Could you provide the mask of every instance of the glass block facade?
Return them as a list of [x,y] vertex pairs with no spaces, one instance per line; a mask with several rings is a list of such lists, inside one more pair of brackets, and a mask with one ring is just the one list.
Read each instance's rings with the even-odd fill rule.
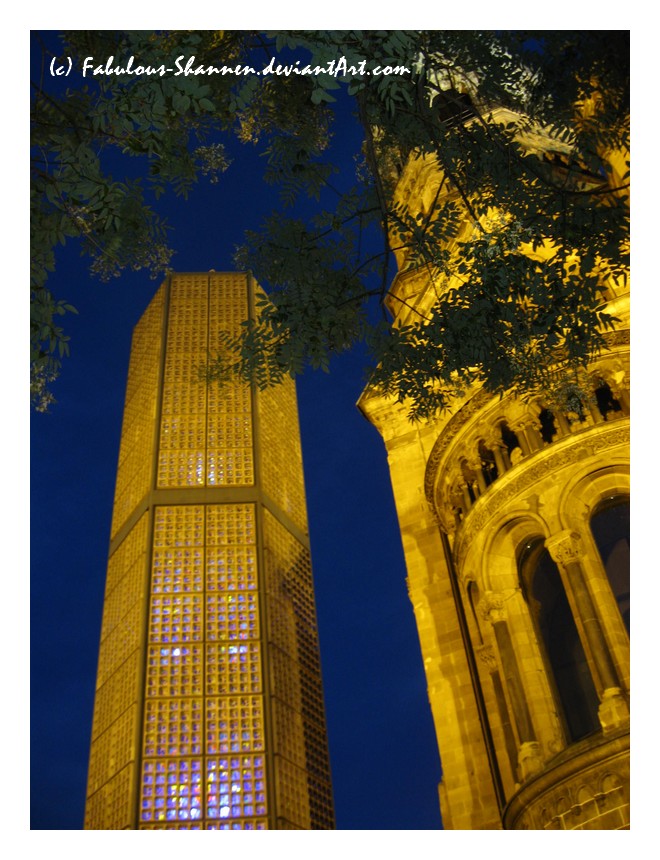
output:
[[210,386],[198,380],[198,368],[217,347],[221,331],[233,332],[251,314],[257,288],[248,274],[174,274],[164,282],[134,332],[120,451],[99,658],[85,825],[86,829],[332,829],[334,824],[295,390],[292,382],[261,393],[240,385]]

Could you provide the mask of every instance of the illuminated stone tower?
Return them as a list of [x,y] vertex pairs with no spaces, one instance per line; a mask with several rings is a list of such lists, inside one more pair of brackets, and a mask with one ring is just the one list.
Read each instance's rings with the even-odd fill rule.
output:
[[223,333],[233,333],[253,312],[257,287],[249,274],[210,273],[169,275],[156,294],[134,331],[118,466],[97,679],[85,823],[86,829],[333,829],[334,823],[295,389],[292,380],[262,393],[236,383],[222,387],[199,382],[197,370],[218,347]]
[[[590,400],[564,412],[543,401],[523,402],[511,396],[492,396],[479,387],[469,391],[436,420],[410,424],[406,407],[367,388],[358,404],[385,440],[407,567],[409,595],[414,608],[443,770],[440,798],[445,829],[627,829],[629,825],[629,306],[628,283],[607,283],[608,310],[620,321],[606,336],[608,349],[589,367]],[[398,274],[390,291],[390,310],[402,326],[431,312],[437,290],[427,269],[410,269],[401,250]],[[430,158],[410,158],[398,179],[394,200],[426,218],[435,195],[450,193],[435,162]],[[614,184],[620,184],[625,154],[612,153]]]

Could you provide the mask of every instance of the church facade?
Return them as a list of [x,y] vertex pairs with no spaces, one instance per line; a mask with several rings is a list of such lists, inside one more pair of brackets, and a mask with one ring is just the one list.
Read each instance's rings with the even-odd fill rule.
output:
[[[625,829],[629,828],[629,282],[606,284],[607,309],[619,320],[606,336],[607,349],[589,366],[584,383],[588,396],[573,410],[561,410],[541,397],[525,401],[475,388],[456,398],[447,412],[433,420],[410,423],[405,406],[367,387],[358,404],[385,441],[407,568],[409,596],[414,609],[443,771],[439,800],[445,829]],[[396,324],[405,324],[432,307],[436,288],[427,270],[410,268],[402,254],[388,301]],[[443,180],[432,158],[410,158],[396,182],[395,201],[429,217],[423,202],[436,196]]]

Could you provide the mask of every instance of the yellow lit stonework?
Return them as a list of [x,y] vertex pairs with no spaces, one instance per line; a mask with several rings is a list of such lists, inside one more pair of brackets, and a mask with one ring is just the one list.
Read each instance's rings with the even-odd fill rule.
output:
[[[408,588],[416,619],[443,771],[439,800],[445,829],[627,829],[629,825],[629,588],[621,579],[629,546],[617,524],[624,521],[629,495],[629,284],[609,283],[608,308],[620,321],[606,337],[608,347],[587,370],[593,399],[582,414],[554,412],[542,398],[527,402],[473,388],[438,419],[411,425],[405,404],[398,404],[368,387],[358,405],[384,438],[408,572]],[[427,271],[406,269],[405,251],[398,251],[399,272],[390,291],[389,306],[401,325],[432,308],[436,291]],[[395,200],[427,215],[443,178],[432,158],[410,158],[397,181]],[[543,146],[542,137],[527,142],[529,146]]]
[[160,288],[134,331],[120,450],[97,679],[85,825],[86,829],[332,829],[334,824],[295,389],[292,380],[261,394],[237,383],[222,387],[199,381],[198,369],[219,346],[219,331],[233,333],[253,312],[257,288],[249,274],[172,274]]

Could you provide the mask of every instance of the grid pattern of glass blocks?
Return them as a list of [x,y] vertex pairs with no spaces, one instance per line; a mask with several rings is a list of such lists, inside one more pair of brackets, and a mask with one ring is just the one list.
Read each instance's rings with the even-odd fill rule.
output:
[[139,604],[145,579],[145,571],[148,533],[148,517],[143,515],[123,540],[109,559],[106,583],[101,640],[103,641],[128,614],[131,608]]
[[195,695],[201,693],[203,672],[203,649],[201,645],[194,645],[190,647],[171,645],[167,646],[150,646],[148,650],[147,689],[147,696],[172,696]]
[[132,705],[115,720],[107,730],[97,738],[91,749],[88,786],[90,793],[94,793],[114,776],[117,771],[117,762],[127,763],[133,760],[135,756],[135,737],[134,728],[137,715],[137,705]]
[[236,755],[230,756],[208,757],[207,762],[207,815],[209,819],[239,819],[249,816],[266,814],[266,806],[264,757],[260,755]]
[[309,829],[310,815],[310,797],[307,772],[281,756],[278,760],[276,775],[278,796],[283,799],[279,810],[282,820],[281,829]]
[[131,801],[134,772],[132,767],[127,766],[113,777],[92,795],[88,796],[85,813],[85,829],[112,830],[130,829],[132,818]]
[[[284,702],[278,697],[273,699],[272,716],[272,721],[274,741],[274,747],[283,758],[304,769],[306,765],[306,759],[304,726],[301,711],[294,708],[289,702]],[[301,699],[301,691],[299,682],[297,688],[298,698]],[[297,707],[302,707],[302,700]]]
[[228,697],[207,697],[206,702],[206,749],[208,753],[234,753],[252,751],[262,751],[264,747],[264,718],[262,696],[230,696]]
[[168,827],[194,821],[205,827],[221,819],[233,828],[237,818],[241,829],[262,829],[266,808],[264,747],[265,735],[257,571],[255,505],[249,504],[159,506],[155,509],[150,605],[140,820],[143,826],[158,824]]
[[257,399],[260,418],[260,441],[261,483],[265,492],[302,531],[307,529],[306,501],[302,465],[302,455],[295,384],[292,379],[287,378],[277,387],[258,392]]
[[166,352],[163,385],[163,401],[159,440],[159,459],[158,486],[165,487],[203,486],[205,482],[206,446],[206,386],[199,376],[199,367],[205,362],[208,345],[208,280],[206,276],[182,275],[176,277],[176,284],[171,286],[168,315]]
[[169,698],[160,700],[147,699],[145,715],[145,733],[144,750],[146,756],[158,756],[201,755],[203,746],[203,703],[201,698]]
[[207,664],[208,668],[206,688],[208,695],[238,693],[256,693],[261,691],[261,648],[259,643],[248,643],[243,642],[230,644],[220,643],[208,643],[207,648]]
[[[240,385],[207,386],[198,371],[250,314],[252,280],[246,275],[210,273],[171,276],[157,294],[134,332],[119,460],[98,669],[85,824],[86,829],[148,829],[197,830],[331,829],[333,824],[309,554],[282,523],[305,533],[306,517],[294,384],[262,394]],[[259,408],[261,486],[255,487],[254,410]],[[263,500],[280,511],[276,519],[266,508]]]
[[[96,691],[92,732],[92,746],[91,755],[93,756],[96,739],[111,726],[126,709],[127,703],[132,704],[138,702],[138,683],[140,667],[140,654],[137,649]],[[94,777],[93,770],[90,765],[89,774],[90,782]]]
[[175,821],[194,821],[202,818],[203,778],[201,759],[189,758],[164,758],[162,759],[145,759],[143,766],[143,777],[141,807],[141,816],[144,821],[156,820],[164,822]]
[[156,512],[154,534],[154,547],[204,546],[205,511],[203,505],[181,505],[170,508],[158,508]]
[[[264,510],[264,544],[269,548],[265,556],[265,586],[269,595],[269,641],[276,645],[269,650],[273,696],[283,704],[279,714],[279,734],[275,732],[276,745],[275,752],[287,766],[278,767],[278,779],[284,780],[288,806],[287,821],[289,826],[314,829],[332,828],[334,819],[327,744],[319,651],[310,553],[269,511]],[[296,720],[288,720],[287,710],[302,716],[296,733]]]
[[157,292],[134,331],[125,401],[111,533],[115,535],[139,502],[150,489],[154,442],[153,436],[158,394],[158,379],[162,345],[162,321],[165,288],[164,284]]
[[171,284],[159,443],[158,487],[173,487],[249,485],[254,484],[254,464],[252,429],[252,397],[249,387],[238,385],[232,386],[207,385],[200,374],[210,355],[214,355],[222,345],[222,333],[235,335],[248,315],[248,285],[245,276],[209,274],[175,275]]
[[[212,385],[208,390],[207,427],[208,438],[207,467],[207,484],[211,486],[252,485],[254,481],[253,431],[252,422],[252,395],[248,386],[237,384],[231,386]],[[244,276],[218,273],[210,275],[209,312],[209,353],[214,356],[223,346],[223,335],[237,335],[250,312],[247,283]]]
[[168,547],[161,549],[155,549],[153,555],[152,590],[156,593],[169,594],[184,593],[201,590],[203,575],[203,553],[199,548],[177,547]]
[[[107,828],[96,815],[102,812],[115,822],[125,813],[119,811],[121,804],[115,797],[115,781],[120,773],[127,770],[136,757],[135,727],[138,716],[140,632],[140,620],[143,605],[142,598],[146,576],[146,558],[148,539],[148,517],[145,513],[136,523],[109,559],[102,627],[88,777],[89,810],[87,819],[90,827]],[[125,821],[118,830],[128,825]]]
[[212,641],[217,639],[230,640],[244,640],[258,637],[259,633],[258,614],[258,602],[256,593],[241,591],[217,594],[209,593],[206,598],[207,639]]
[[200,594],[184,595],[161,595],[155,594],[151,603],[151,613],[149,625],[149,642],[166,643],[181,643],[200,642],[203,636],[203,598]]

